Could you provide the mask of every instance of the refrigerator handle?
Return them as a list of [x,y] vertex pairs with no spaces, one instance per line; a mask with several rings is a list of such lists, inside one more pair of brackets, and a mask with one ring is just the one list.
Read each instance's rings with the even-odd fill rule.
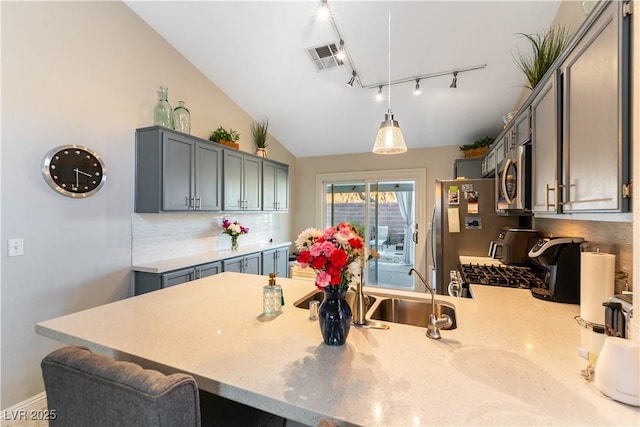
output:
[[413,234],[413,243],[416,244],[418,243],[418,225],[416,222],[415,226],[415,230]]
[[432,211],[431,224],[431,225],[429,233],[429,241],[431,248],[431,252],[432,262],[435,269],[436,263],[435,249],[434,236],[435,216],[436,214],[436,208],[435,205]]

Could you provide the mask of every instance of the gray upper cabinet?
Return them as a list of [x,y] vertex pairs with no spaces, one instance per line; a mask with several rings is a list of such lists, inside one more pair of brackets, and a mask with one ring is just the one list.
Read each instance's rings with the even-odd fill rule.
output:
[[284,211],[288,210],[288,166],[266,160],[263,160],[263,211]]
[[262,159],[251,155],[246,155],[241,152],[228,150],[224,149],[224,181],[223,210],[230,210],[257,211],[262,209]]
[[525,144],[531,140],[530,112],[528,108],[522,111],[516,116],[514,125],[513,125],[511,137],[512,142],[510,149],[514,146]]
[[140,213],[156,213],[164,211],[184,211],[195,210],[216,211],[221,209],[221,193],[222,149],[209,142],[161,127],[156,126],[136,130],[136,179],[135,212]]
[[629,18],[623,18],[624,3],[610,1],[589,27],[563,62],[560,69],[563,80],[563,129],[562,142],[563,158],[561,203],[563,212],[620,212],[629,210],[629,199],[624,197],[625,187],[630,182],[629,127],[628,113],[629,109],[628,54],[629,36],[628,32]]
[[556,196],[558,181],[558,157],[557,153],[558,141],[558,98],[556,78],[555,72],[531,102],[532,154],[532,212],[557,212]]

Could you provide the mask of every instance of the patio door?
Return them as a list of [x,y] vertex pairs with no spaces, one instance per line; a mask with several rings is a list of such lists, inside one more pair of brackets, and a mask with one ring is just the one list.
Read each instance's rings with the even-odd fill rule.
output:
[[[408,290],[423,289],[414,285],[414,276],[409,276],[408,271],[413,267],[421,269],[424,251],[424,237],[417,233],[418,224],[423,214],[419,208],[420,198],[416,189],[421,187],[420,174],[408,177],[398,173],[394,180],[387,177],[383,180],[367,177],[363,172],[356,180],[356,173],[326,176],[321,181],[323,199],[321,228],[332,226],[344,221],[354,224],[361,232],[370,250],[376,250],[381,256],[368,262],[365,277],[365,285]],[[374,174],[380,176],[379,171]]]

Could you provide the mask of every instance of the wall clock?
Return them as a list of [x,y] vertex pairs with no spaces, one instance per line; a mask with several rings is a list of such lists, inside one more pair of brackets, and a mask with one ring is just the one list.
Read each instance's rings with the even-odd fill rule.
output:
[[88,197],[94,194],[102,187],[106,180],[107,172],[105,165],[100,156],[94,151],[89,148],[73,144],[55,147],[46,154],[42,163],[42,174],[48,185],[57,192],[67,197],[78,198]]

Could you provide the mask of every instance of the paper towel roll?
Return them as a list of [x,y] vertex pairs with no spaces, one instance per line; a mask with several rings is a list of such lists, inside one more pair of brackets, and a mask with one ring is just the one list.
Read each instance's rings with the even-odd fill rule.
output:
[[590,322],[600,324],[604,324],[604,308],[601,304],[614,295],[615,272],[615,255],[598,252],[581,252],[581,261],[580,308],[580,314],[583,319]]

